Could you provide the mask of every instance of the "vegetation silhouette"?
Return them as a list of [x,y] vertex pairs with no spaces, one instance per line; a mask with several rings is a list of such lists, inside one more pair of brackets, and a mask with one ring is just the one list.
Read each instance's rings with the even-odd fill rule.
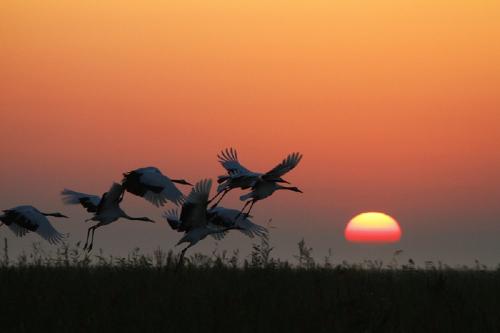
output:
[[391,262],[369,261],[357,264],[334,263],[330,250],[322,263],[314,262],[311,249],[303,239],[299,243],[294,263],[273,258],[269,235],[265,234],[253,247],[250,256],[241,259],[238,249],[230,253],[215,249],[211,255],[197,253],[187,256],[183,266],[177,272],[178,254],[158,249],[151,254],[143,254],[137,247],[125,257],[106,256],[101,250],[92,256],[78,245],[63,244],[55,254],[45,253],[38,242],[34,244],[31,252],[22,254],[14,260],[9,257],[6,239],[0,264],[0,298],[3,304],[0,317],[3,332],[56,331],[86,332],[91,331],[109,331],[236,332],[274,331],[301,332],[313,330],[317,332],[498,332],[500,328],[500,270],[488,269],[477,261],[474,267],[451,268],[444,265],[427,262],[421,267],[411,260],[404,264],[398,264],[398,252]]

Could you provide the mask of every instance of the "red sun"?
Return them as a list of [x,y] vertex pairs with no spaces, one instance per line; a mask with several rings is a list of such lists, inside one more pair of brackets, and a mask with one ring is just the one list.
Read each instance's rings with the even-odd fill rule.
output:
[[402,232],[398,222],[393,218],[386,214],[377,212],[366,212],[358,215],[351,220],[346,227],[345,232],[345,237],[348,241],[358,243],[392,243],[397,242],[400,240]]

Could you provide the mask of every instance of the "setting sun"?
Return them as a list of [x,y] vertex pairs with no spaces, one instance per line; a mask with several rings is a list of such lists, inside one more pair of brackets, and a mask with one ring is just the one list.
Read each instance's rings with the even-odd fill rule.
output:
[[398,242],[401,237],[401,230],[398,222],[387,214],[376,212],[366,212],[358,215],[351,220],[346,227],[345,232],[345,237],[348,241],[360,243],[387,243]]

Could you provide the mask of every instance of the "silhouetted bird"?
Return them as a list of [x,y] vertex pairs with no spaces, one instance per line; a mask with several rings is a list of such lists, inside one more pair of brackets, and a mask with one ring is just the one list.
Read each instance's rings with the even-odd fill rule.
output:
[[184,197],[180,190],[178,190],[174,183],[193,186],[185,180],[181,179],[170,179],[161,173],[159,169],[155,167],[146,167],[137,169],[124,174],[122,185],[125,190],[135,195],[142,197],[158,207],[163,205],[169,201],[173,202],[176,206],[182,204]]
[[247,189],[251,187],[251,192],[240,197],[242,201],[248,200],[239,214],[242,214],[246,207],[251,204],[250,208],[246,214],[249,215],[254,203],[271,195],[277,190],[289,190],[302,193],[297,187],[291,187],[279,185],[278,183],[289,183],[281,177],[296,167],[302,158],[301,153],[293,153],[289,155],[279,164],[267,173],[259,173],[253,172],[242,166],[239,162],[236,150],[231,148],[221,152],[218,156],[221,164],[227,171],[228,175],[219,176],[218,181],[220,184],[218,187],[218,193],[212,200],[222,193],[222,195],[219,199],[212,207],[215,207],[229,191],[235,188]]
[[[80,204],[90,212],[94,213],[94,217],[85,221],[96,221],[100,223],[88,228],[86,242],[83,249],[91,250],[93,246],[95,229],[114,222],[120,218],[150,222],[155,222],[147,217],[131,217],[122,210],[119,205],[123,198],[124,189],[119,183],[114,183],[108,192],[104,193],[100,199],[96,196],[73,191],[67,189],[62,192],[63,200],[66,204]],[[89,236],[92,230],[92,236],[90,244],[88,244]],[[98,198],[100,202],[96,202]]]
[[219,233],[229,230],[230,228],[216,225],[211,222],[207,213],[208,199],[210,193],[212,182],[209,178],[198,182],[191,191],[183,204],[180,217],[177,216],[176,212],[172,210],[166,213],[165,217],[172,228],[181,232],[185,232],[185,234],[176,245],[184,243],[190,243],[187,247],[183,249],[178,263],[182,262],[186,251],[208,235]]
[[20,238],[30,231],[36,233],[51,244],[58,244],[64,237],[64,235],[58,232],[51,224],[47,218],[47,216],[64,218],[69,218],[61,213],[43,213],[34,207],[26,205],[27,206],[19,206],[11,209],[3,210],[4,215],[0,215],[0,220],[6,225]]

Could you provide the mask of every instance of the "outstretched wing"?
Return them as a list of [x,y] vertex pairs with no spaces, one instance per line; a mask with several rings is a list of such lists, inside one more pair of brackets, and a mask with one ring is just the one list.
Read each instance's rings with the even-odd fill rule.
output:
[[227,171],[229,175],[236,174],[252,174],[255,173],[246,168],[239,162],[237,152],[234,148],[227,148],[223,150],[217,155],[221,164]]
[[183,227],[187,230],[198,227],[203,227],[207,226],[207,211],[208,199],[213,181],[209,179],[204,179],[195,184],[193,188],[183,204],[180,219]]
[[292,153],[287,156],[283,161],[271,170],[263,175],[262,178],[265,179],[271,179],[278,178],[282,176],[290,171],[297,166],[300,161],[302,158],[302,154],[298,153]]
[[64,204],[74,205],[81,204],[89,212],[93,213],[97,212],[97,209],[101,200],[99,196],[78,192],[68,189],[64,189],[61,193]]
[[123,187],[117,183],[113,183],[111,187],[108,192],[104,193],[97,208],[97,214],[101,214],[104,210],[110,210],[118,208],[123,196]]
[[218,233],[213,233],[209,235],[215,239],[215,240],[219,241],[223,239],[224,239],[228,232],[229,231],[222,231]]
[[65,237],[65,236],[56,230],[51,224],[46,217],[42,215],[45,218],[44,221],[40,221],[39,226],[35,232],[50,243],[51,244],[57,244],[61,242]]
[[248,218],[241,219],[241,218],[236,221],[236,223],[238,230],[247,236],[251,238],[255,237],[256,236],[261,237],[269,232],[268,231],[265,227],[254,223]]
[[182,231],[183,231],[181,227],[181,220],[180,222],[178,211],[175,209],[172,209],[165,211],[162,218],[166,219],[170,226],[173,230]]
[[146,167],[148,168],[143,168],[132,171],[126,174],[123,183],[126,190],[134,194],[142,197],[153,204],[158,207],[165,205],[169,201],[170,201],[177,205],[182,204],[184,197],[182,193],[169,178],[162,174],[160,170],[154,167]]

